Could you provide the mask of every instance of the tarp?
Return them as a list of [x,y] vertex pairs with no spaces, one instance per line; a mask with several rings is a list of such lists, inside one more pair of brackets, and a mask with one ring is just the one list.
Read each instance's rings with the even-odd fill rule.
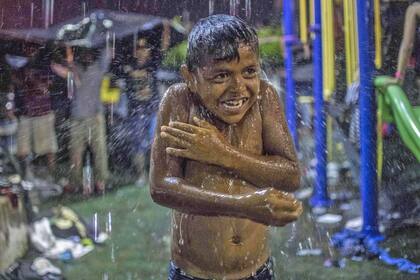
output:
[[[25,29],[8,29],[4,30],[0,29],[0,38],[17,39],[38,43],[43,43],[47,41],[56,41],[61,42],[66,45],[75,45],[89,47],[97,47],[105,44],[107,38],[111,39],[115,37],[116,39],[123,38],[130,35],[148,31],[164,24],[165,18],[155,16],[132,13],[128,13],[109,10],[94,10],[89,15],[76,17],[64,22],[52,26],[46,29],[35,28]],[[174,24],[171,29],[176,29]],[[182,32],[178,27],[177,32]]]

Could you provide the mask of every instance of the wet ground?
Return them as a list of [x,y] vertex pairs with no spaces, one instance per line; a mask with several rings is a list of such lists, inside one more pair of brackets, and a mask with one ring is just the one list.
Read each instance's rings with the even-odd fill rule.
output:
[[[94,251],[78,260],[65,263],[55,263],[63,269],[66,279],[139,279],[143,280],[166,279],[169,256],[169,227],[170,211],[154,203],[150,197],[148,187],[125,186],[113,191],[103,196],[80,201],[60,201],[64,204],[74,209],[88,220],[97,215],[99,224],[103,229],[110,228],[110,238],[105,245],[96,247]],[[298,222],[282,228],[273,228],[271,247],[275,262],[275,268],[277,279],[408,279],[418,279],[417,276],[399,272],[396,268],[388,266],[377,260],[373,260],[360,262],[346,259],[344,268],[327,268],[323,266],[325,260],[330,258],[334,252],[327,244],[330,235],[343,225],[315,226],[312,213],[306,212]],[[418,230],[411,229],[397,232],[382,245],[390,250],[393,256],[407,257],[413,261],[420,263],[420,250],[418,242]],[[322,248],[322,254],[318,256],[297,256],[296,252],[301,248],[305,249],[314,248]],[[354,204],[353,209],[358,207]]]

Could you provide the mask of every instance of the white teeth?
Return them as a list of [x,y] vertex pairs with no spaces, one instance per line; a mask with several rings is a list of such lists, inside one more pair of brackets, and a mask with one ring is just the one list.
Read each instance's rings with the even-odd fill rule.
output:
[[231,100],[223,101],[222,104],[227,107],[232,108],[238,108],[242,106],[247,100],[247,98],[241,98],[243,99],[235,100]]

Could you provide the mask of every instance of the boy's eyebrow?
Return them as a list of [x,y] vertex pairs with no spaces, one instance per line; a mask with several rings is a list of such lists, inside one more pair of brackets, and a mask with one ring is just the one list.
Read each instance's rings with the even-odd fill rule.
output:
[[205,75],[210,75],[215,73],[226,72],[230,73],[231,71],[231,70],[227,68],[222,66],[218,67],[217,66],[215,67],[207,67],[203,69],[202,73]]
[[[210,69],[204,72],[231,72],[231,69],[227,68],[229,67],[221,66],[215,66]],[[259,64],[257,63],[250,63],[250,64],[243,67],[244,69],[247,68],[254,67],[258,67]]]

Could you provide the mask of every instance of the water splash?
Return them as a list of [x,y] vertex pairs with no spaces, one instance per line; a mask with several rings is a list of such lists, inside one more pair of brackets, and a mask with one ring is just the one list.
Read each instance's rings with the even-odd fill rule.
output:
[[238,14],[239,0],[230,0],[229,5],[230,11],[230,15],[237,16]]
[[54,20],[54,0],[51,0],[50,11],[50,22],[48,22],[52,25],[54,21],[53,18]]
[[51,19],[52,6],[53,2],[52,0],[43,0],[42,8],[44,17],[44,27],[45,29],[48,28],[52,20]]
[[252,11],[251,6],[251,2],[252,4],[251,0],[245,0],[245,9],[246,19],[249,21],[251,18]]
[[95,213],[94,214],[94,241],[97,241],[98,235],[98,216],[97,212]]
[[110,211],[108,213],[108,224],[107,233],[111,234],[112,232],[112,215]]
[[[33,27],[33,23],[34,9],[34,4],[35,3],[31,2],[31,6],[30,17],[30,25],[31,29]],[[3,13],[3,10],[2,8],[2,12]],[[4,15],[2,14],[2,16]]]
[[72,71],[68,71],[67,74],[67,95],[69,99],[72,99],[74,96],[74,73]]
[[214,0],[209,0],[209,15],[213,15],[214,13]]
[[82,3],[82,11],[83,17],[86,17],[86,9],[87,11],[86,3],[84,0]]
[[113,32],[112,35],[112,59],[115,59],[115,53],[116,37],[115,32]]
[[113,242],[112,241],[111,248],[111,259],[112,263],[115,263],[116,258],[115,257],[115,246]]
[[183,246],[184,244],[183,234],[182,229],[182,220],[185,218],[186,214],[181,214],[179,225],[179,237],[180,235],[179,242],[178,240],[180,246]]

